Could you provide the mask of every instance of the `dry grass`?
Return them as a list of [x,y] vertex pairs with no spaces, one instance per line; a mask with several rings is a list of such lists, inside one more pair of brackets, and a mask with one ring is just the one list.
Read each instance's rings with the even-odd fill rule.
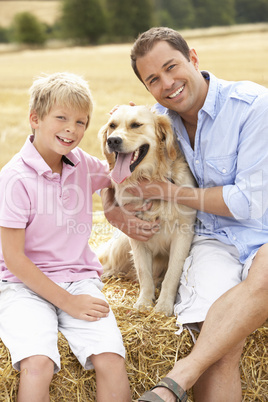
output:
[[[0,143],[1,147],[0,168],[20,149],[30,131],[28,121],[28,89],[34,77],[42,72],[69,71],[82,75],[89,81],[95,101],[95,109],[92,123],[81,145],[87,151],[97,156],[101,156],[99,143],[96,138],[100,126],[106,122],[108,112],[117,103],[122,104],[132,100],[138,104],[154,104],[153,99],[135,77],[130,67],[129,58],[130,45],[107,46],[34,51],[28,50],[12,53],[0,53]],[[179,337],[174,335],[175,329],[175,318],[168,318],[151,314],[139,314],[132,309],[138,290],[138,285],[121,280],[112,279],[105,288],[106,295],[114,311],[127,348],[127,368],[133,392],[133,399],[156,382],[171,369],[175,361],[189,352],[193,342],[186,332]],[[208,69],[216,75],[226,79],[249,79],[268,86],[268,32],[257,31],[249,33],[240,33],[233,36],[197,37],[189,36],[189,44],[197,49],[201,62],[201,68]],[[243,401],[268,401],[268,369],[267,354],[268,328],[262,327],[248,338],[241,364],[241,375],[243,383]],[[63,367],[60,373],[54,377],[51,387],[51,400],[56,402],[63,401],[95,401],[95,373],[83,371],[71,353],[65,340],[61,336],[59,341]],[[12,370],[8,353],[0,341],[0,402],[14,401],[17,390],[18,374]],[[108,239],[114,231],[100,216],[95,215],[93,236],[90,243],[95,247]],[[99,200],[95,198],[95,211],[101,208]]]
[[60,2],[51,0],[47,1],[44,0],[40,1],[26,1],[0,0],[0,26],[4,27],[8,27],[11,23],[15,15],[19,13],[27,11],[33,14],[43,22],[52,25],[60,15]]
[[[0,168],[20,149],[30,131],[28,121],[28,89],[32,82],[33,78],[43,72],[50,73],[57,71],[70,71],[82,75],[89,81],[95,101],[95,108],[92,122],[81,145],[87,151],[97,156],[101,157],[99,142],[96,139],[98,130],[106,121],[109,110],[116,104],[128,103],[130,99],[139,104],[153,104],[154,100],[134,75],[130,66],[129,54],[131,45],[110,45],[94,47],[35,50],[37,51],[27,50],[11,53],[0,53],[0,141],[1,147]],[[257,31],[226,36],[204,37],[189,37],[189,44],[197,49],[201,62],[201,68],[210,70],[216,75],[226,79],[249,79],[268,86],[268,32]]]
[[[133,307],[139,291],[138,284],[127,281],[122,278],[111,278],[105,283],[104,292],[115,315],[122,334],[127,353],[126,366],[131,387],[133,401],[156,383],[170,371],[176,361],[188,355],[193,345],[191,337],[186,330],[179,336],[175,335],[176,325],[176,317],[166,317],[152,312],[146,313],[137,312]],[[95,376],[94,371],[84,371],[70,350],[67,342],[63,336],[59,333],[59,344],[62,367],[61,371],[53,377],[50,390],[51,402],[95,402]],[[247,339],[240,365],[243,391],[243,402],[267,402],[268,388],[268,360],[267,356],[268,328],[263,326]],[[12,369],[9,354],[0,340],[0,402],[15,401],[18,382],[18,373]],[[91,244],[93,248],[108,240],[115,231],[107,222],[102,214],[95,214]],[[189,402],[193,401],[192,392],[188,391]]]

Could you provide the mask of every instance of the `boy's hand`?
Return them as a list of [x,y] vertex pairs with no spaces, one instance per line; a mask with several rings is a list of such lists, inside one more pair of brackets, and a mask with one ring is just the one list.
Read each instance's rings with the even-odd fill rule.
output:
[[81,294],[83,295],[71,295],[70,301],[67,306],[65,311],[73,317],[79,319],[89,321],[96,321],[108,316],[110,308],[107,302],[101,299],[93,297],[89,295]]

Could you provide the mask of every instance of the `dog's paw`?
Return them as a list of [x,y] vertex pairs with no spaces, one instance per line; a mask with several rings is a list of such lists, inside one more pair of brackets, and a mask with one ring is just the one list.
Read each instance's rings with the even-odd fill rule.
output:
[[172,316],[174,313],[174,304],[173,302],[165,301],[161,301],[159,300],[156,304],[154,308],[154,310],[156,313],[160,313],[165,315],[168,316]]
[[137,301],[134,305],[134,308],[140,311],[144,311],[149,310],[153,307],[153,301],[150,299],[140,298],[139,297]]

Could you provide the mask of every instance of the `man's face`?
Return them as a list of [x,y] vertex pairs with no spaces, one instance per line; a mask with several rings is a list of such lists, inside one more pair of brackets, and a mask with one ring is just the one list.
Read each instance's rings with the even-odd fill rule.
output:
[[203,106],[207,91],[207,86],[198,68],[199,64],[198,58],[196,52],[192,49],[190,52],[190,62],[185,58],[181,52],[175,49],[166,41],[161,41],[156,43],[152,49],[144,56],[137,59],[137,67],[141,77],[148,90],[161,105],[175,111],[184,117],[197,115],[198,111]]

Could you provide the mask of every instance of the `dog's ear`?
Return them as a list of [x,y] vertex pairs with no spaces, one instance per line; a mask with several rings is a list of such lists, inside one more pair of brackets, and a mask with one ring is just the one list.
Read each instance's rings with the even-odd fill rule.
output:
[[175,160],[177,156],[177,149],[175,141],[176,141],[174,135],[172,126],[170,120],[168,116],[162,115],[156,115],[156,122],[157,128],[156,130],[158,138],[159,136],[160,141],[164,141],[166,146],[166,149],[168,156],[171,160]]
[[114,167],[115,163],[115,154],[113,153],[109,153],[107,150],[106,146],[107,138],[108,125],[107,122],[104,126],[103,125],[99,131],[98,136],[101,142],[101,146],[102,152],[109,164],[110,169],[111,171]]

